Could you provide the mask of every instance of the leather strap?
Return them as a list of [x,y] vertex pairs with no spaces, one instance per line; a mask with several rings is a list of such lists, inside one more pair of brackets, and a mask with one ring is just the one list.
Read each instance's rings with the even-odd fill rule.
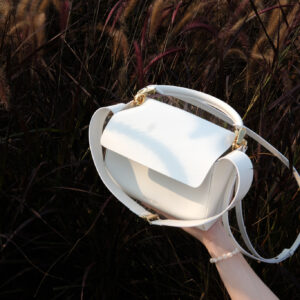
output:
[[237,219],[239,228],[244,241],[251,253],[242,248],[235,238],[230,228],[228,217],[228,213],[224,214],[222,218],[226,230],[233,240],[235,244],[240,250],[244,254],[253,259],[267,263],[278,263],[286,259],[294,254],[298,247],[300,243],[300,233],[290,248],[285,248],[280,254],[273,258],[265,258],[258,254],[254,248],[248,236],[244,222],[242,211],[242,201],[239,201],[235,207],[236,211]]
[[149,212],[123,192],[120,187],[116,185],[107,172],[104,161],[103,156],[103,150],[100,141],[105,121],[110,113],[115,113],[123,109],[126,105],[122,103],[115,105],[98,109],[94,114],[91,120],[89,128],[89,139],[91,154],[97,170],[102,180],[107,187],[114,196],[118,199],[129,209],[136,214],[140,216],[149,214]]
[[231,120],[231,124],[238,128],[243,126],[243,122],[240,116],[231,106],[217,98],[207,94],[201,92],[186,88],[174,86],[166,85],[150,85],[149,88],[155,88],[156,92],[162,95],[172,96],[176,98],[184,101],[195,106],[203,109],[214,114],[215,110],[219,110],[223,114],[222,119],[223,118],[227,121]]
[[[267,259],[260,256],[254,248],[249,238],[244,222],[242,206],[241,200],[235,207],[237,220],[239,229],[241,233],[243,239],[246,245],[251,253],[248,252],[240,246],[234,237],[231,230],[229,223],[228,217],[228,213],[223,214],[223,222],[226,230],[242,253],[254,259],[267,263],[278,263],[284,260],[293,255],[296,250],[300,244],[300,233],[290,248],[284,250],[278,255],[276,257]],[[276,157],[287,167],[289,167],[289,162],[287,158],[275,148],[265,140],[257,134],[248,128],[244,127],[247,131],[247,135],[252,138],[259,143]],[[293,165],[293,175],[300,188],[300,177],[297,171]]]

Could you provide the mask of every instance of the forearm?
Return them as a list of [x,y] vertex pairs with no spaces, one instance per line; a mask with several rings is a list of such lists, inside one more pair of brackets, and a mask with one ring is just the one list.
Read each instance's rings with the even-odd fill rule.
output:
[[[270,299],[278,299],[274,294],[260,279],[251,268],[241,253],[238,253],[230,258],[222,260],[216,263],[216,266],[222,280],[231,298],[240,300],[249,299],[262,299],[266,300]],[[219,257],[226,253],[231,252],[235,249],[232,239],[229,237],[221,223],[217,223],[211,228],[208,234],[202,234],[198,231],[193,229],[185,229],[185,230],[201,240],[212,257]]]

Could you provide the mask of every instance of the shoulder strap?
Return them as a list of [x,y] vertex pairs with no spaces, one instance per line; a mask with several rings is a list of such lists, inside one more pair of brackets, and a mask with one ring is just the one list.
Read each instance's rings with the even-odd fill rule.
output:
[[[267,263],[278,263],[284,260],[293,255],[296,250],[300,244],[300,233],[290,248],[283,250],[280,254],[273,258],[264,258],[257,253],[252,244],[249,238],[244,222],[242,206],[241,200],[235,207],[237,220],[240,232],[245,243],[251,253],[248,252],[241,247],[236,240],[233,235],[231,231],[228,219],[228,215],[227,213],[223,215],[223,222],[226,229],[228,233],[232,238],[238,248],[246,255],[254,259]],[[254,132],[248,128],[246,128],[248,136],[254,139],[281,161],[285,166],[289,167],[289,162],[287,158],[275,148],[265,140]],[[300,178],[297,171],[293,166],[293,175],[300,188]]]
[[112,194],[118,198],[125,206],[133,212],[138,215],[147,215],[149,212],[132,199],[119,188],[113,181],[107,172],[106,169],[103,158],[103,150],[100,142],[105,122],[109,114],[117,112],[125,108],[126,105],[124,103],[98,109],[93,115],[89,127],[89,142],[91,154],[97,170],[100,177]]
[[242,204],[241,202],[237,204],[236,208],[236,212],[238,224],[241,233],[244,241],[250,251],[251,251],[252,255],[251,256],[249,252],[245,253],[244,254],[259,261],[261,261],[267,263],[278,263],[286,259],[291,256],[292,256],[299,246],[300,242],[300,235],[299,233],[296,239],[290,248],[286,248],[279,254],[276,257],[272,258],[264,258],[257,253],[252,244],[248,236],[244,222],[243,216],[242,213]]
[[265,258],[258,254],[254,248],[248,236],[244,222],[242,214],[242,203],[241,201],[236,204],[236,212],[238,224],[242,237],[244,241],[250,252],[246,251],[237,241],[234,236],[232,232],[229,224],[228,213],[226,212],[222,217],[223,223],[225,228],[227,232],[231,237],[237,248],[239,248],[242,253],[247,256],[253,259],[267,263],[278,263],[286,259],[294,254],[298,247],[300,243],[300,233],[294,242],[291,247],[287,249],[285,248],[280,254],[275,257],[271,258]]

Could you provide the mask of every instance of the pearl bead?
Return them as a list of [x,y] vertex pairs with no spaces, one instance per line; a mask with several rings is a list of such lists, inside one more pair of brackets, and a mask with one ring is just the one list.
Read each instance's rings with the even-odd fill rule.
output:
[[241,251],[237,248],[236,248],[231,252],[229,252],[224,254],[219,257],[214,258],[210,258],[210,263],[216,263],[220,261],[225,260],[225,259],[233,257],[234,255],[240,252]]

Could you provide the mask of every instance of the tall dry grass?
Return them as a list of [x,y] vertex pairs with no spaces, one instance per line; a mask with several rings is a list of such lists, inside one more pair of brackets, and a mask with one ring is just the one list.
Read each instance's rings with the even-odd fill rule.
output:
[[[98,178],[89,153],[87,136],[88,126],[92,114],[98,107],[129,101],[139,88],[152,83],[177,85],[201,90],[224,100],[234,107],[243,117],[245,124],[256,131],[282,151],[298,169],[300,164],[299,131],[299,31],[300,27],[299,2],[291,0],[208,1],[198,0],[167,1],[151,0],[142,1],[126,0],[56,1],[52,0],[11,2],[2,0],[0,4],[0,151],[0,234],[1,267],[0,272],[0,299],[77,299],[118,299],[125,297],[132,299],[229,299],[215,269],[208,265],[209,256],[201,245],[181,231],[175,229],[151,227],[138,219],[113,198]],[[289,170],[284,168],[260,146],[249,140],[248,153],[253,162],[255,176],[252,188],[243,201],[247,226],[251,240],[260,253],[266,256],[276,255],[285,247],[289,247],[298,230],[299,192]],[[297,251],[293,258],[277,265],[267,265],[249,261],[259,275],[281,299],[297,299],[300,291],[298,277],[299,255]],[[161,99],[169,103],[183,107],[181,102],[171,98]],[[189,110],[202,116],[207,116],[193,107],[184,106]],[[231,216],[233,229],[236,234],[235,219]]]

